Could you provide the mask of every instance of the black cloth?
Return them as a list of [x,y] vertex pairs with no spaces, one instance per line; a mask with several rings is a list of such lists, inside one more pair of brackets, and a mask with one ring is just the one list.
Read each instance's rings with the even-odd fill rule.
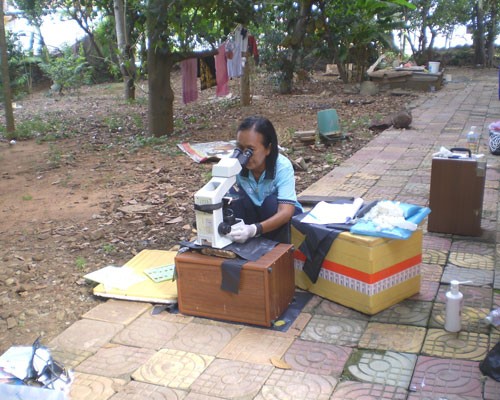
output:
[[241,259],[227,259],[221,264],[222,280],[221,285],[221,289],[227,291],[238,294],[239,290],[240,278],[241,274],[241,270],[244,264],[247,263],[247,260]]

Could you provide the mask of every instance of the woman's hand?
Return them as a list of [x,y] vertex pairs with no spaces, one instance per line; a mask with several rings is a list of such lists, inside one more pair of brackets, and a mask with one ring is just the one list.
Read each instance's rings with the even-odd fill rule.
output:
[[249,239],[256,236],[257,231],[257,227],[255,224],[247,225],[242,223],[235,225],[231,228],[231,232],[227,235],[235,242],[240,243],[245,243]]

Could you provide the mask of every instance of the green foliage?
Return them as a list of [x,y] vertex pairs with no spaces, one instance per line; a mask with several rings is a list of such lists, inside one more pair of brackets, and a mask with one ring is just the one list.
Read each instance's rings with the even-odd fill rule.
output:
[[48,62],[40,64],[42,69],[51,79],[60,92],[64,89],[77,89],[83,85],[92,83],[91,79],[92,75],[92,68],[85,59],[82,47],[78,55],[73,54],[71,47],[66,47],[63,51],[62,55],[50,58]]
[[79,271],[84,270],[87,264],[86,258],[80,256],[78,257],[77,257],[75,261],[75,265]]

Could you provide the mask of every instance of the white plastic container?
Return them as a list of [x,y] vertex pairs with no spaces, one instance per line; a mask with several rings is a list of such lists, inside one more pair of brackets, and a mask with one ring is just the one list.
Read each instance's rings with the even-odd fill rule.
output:
[[479,146],[479,139],[480,137],[476,126],[472,126],[467,134],[467,145],[472,154],[477,154]]
[[428,63],[428,67],[429,73],[437,74],[439,73],[440,63],[440,62],[429,61]]
[[463,302],[463,294],[459,290],[459,284],[464,283],[470,283],[470,281],[460,282],[456,280],[452,280],[450,283],[450,290],[446,294],[446,299],[445,322],[444,327],[446,331],[451,332],[459,332],[461,329],[461,322]]

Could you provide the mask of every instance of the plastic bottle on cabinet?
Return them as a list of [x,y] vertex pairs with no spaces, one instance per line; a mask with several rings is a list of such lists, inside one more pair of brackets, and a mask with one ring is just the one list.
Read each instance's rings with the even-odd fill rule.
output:
[[450,290],[446,294],[446,299],[445,322],[444,327],[446,331],[453,332],[459,332],[461,329],[461,321],[463,301],[463,294],[459,290],[459,285],[463,283],[470,283],[470,281],[459,282],[458,280],[452,280],[450,283]]
[[486,321],[490,324],[496,327],[499,326],[500,326],[500,308],[498,308],[496,309],[491,311],[485,318]]
[[467,134],[467,146],[468,148],[471,152],[471,154],[477,154],[479,145],[479,134],[478,134],[476,126],[472,126]]

